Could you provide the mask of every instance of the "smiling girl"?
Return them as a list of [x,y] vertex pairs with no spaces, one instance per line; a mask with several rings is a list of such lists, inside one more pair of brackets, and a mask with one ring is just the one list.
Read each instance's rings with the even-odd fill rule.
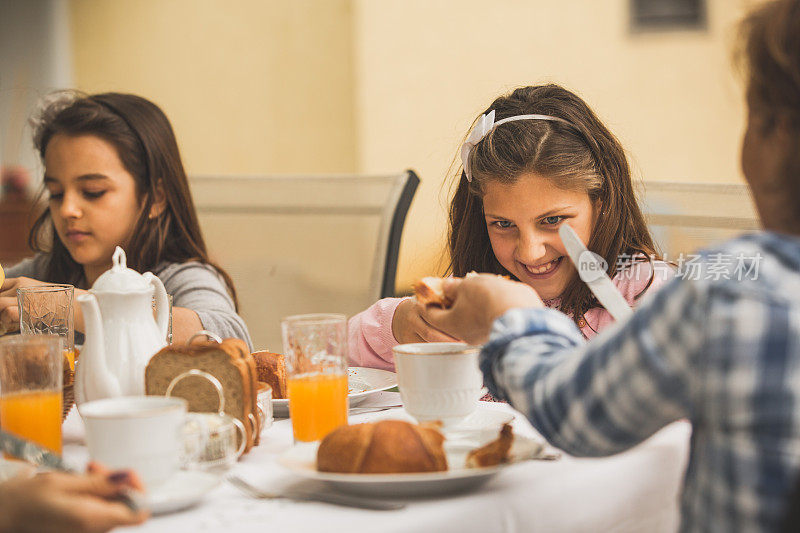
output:
[[[74,285],[77,293],[89,288],[102,273],[110,268],[113,251],[118,244],[126,250],[128,266],[140,272],[151,271],[161,279],[168,294],[173,295],[173,341],[182,342],[201,329],[211,330],[221,336],[239,338],[250,344],[247,328],[237,313],[234,285],[225,271],[210,261],[200,229],[174,133],[166,116],[155,104],[138,96],[114,93],[86,96],[60,93],[34,120],[34,142],[44,164],[44,185],[48,201],[47,208],[34,224],[30,238],[31,247],[39,253],[35,257],[10,268],[0,291],[0,325],[12,331],[18,328],[17,288],[48,283],[68,283]],[[75,305],[75,326],[78,331],[84,330],[80,308]]]
[[[660,259],[635,197],[630,171],[623,147],[582,99],[568,90],[553,84],[520,88],[495,100],[477,121],[461,150],[463,169],[450,207],[449,222],[450,273],[460,277],[471,271],[502,274],[530,285],[549,306],[560,310],[571,317],[588,339],[613,322],[613,318],[595,299],[586,285],[579,278],[558,235],[559,226],[569,223],[589,249],[605,259],[610,277],[632,307],[643,295],[656,289],[674,275],[671,267]],[[393,368],[392,347],[398,343],[448,341],[454,339],[426,323],[416,300],[392,298],[382,300],[350,320],[349,329],[352,364],[385,368]]]

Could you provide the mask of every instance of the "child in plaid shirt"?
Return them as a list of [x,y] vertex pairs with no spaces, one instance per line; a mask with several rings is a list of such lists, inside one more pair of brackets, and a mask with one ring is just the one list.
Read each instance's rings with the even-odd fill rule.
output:
[[[642,301],[633,316],[610,327],[588,343],[568,317],[544,306],[535,291],[524,285],[486,275],[445,282],[445,293],[455,302],[450,310],[428,309],[424,317],[436,328],[473,343],[488,342],[481,352],[481,368],[491,393],[522,411],[547,440],[574,456],[606,456],[628,449],[676,419],[688,418],[693,426],[690,457],[681,500],[682,530],[776,531],[789,513],[790,497],[800,475],[800,150],[800,0],[780,0],[762,4],[743,22],[745,59],[749,70],[748,97],[749,120],[742,147],[742,166],[766,231],[729,242],[706,253],[698,276],[677,278]],[[749,276],[720,276],[713,272],[711,257],[740,257]]]

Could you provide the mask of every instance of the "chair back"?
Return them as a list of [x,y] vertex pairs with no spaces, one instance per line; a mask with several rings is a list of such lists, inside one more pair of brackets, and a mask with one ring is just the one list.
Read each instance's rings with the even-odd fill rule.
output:
[[212,176],[192,176],[190,183],[201,226],[211,257],[226,269],[235,282],[240,302],[240,313],[247,324],[256,348],[281,352],[280,319],[288,315],[310,313],[343,313],[349,316],[359,312],[381,298],[393,295],[401,234],[407,212],[419,182],[415,173],[410,170],[398,174],[384,175]]
[[664,182],[647,182],[639,192],[640,204],[656,241],[667,260],[678,262],[682,253],[684,257],[743,233],[757,231],[760,227],[749,190],[744,184],[724,184]]

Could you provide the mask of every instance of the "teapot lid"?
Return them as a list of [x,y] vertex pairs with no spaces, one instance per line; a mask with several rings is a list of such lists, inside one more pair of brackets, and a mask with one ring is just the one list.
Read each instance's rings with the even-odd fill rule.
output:
[[103,273],[95,282],[90,290],[94,292],[133,293],[152,291],[153,289],[150,283],[139,273],[132,269],[126,267],[126,255],[124,251],[121,247],[117,246],[112,257],[112,268]]

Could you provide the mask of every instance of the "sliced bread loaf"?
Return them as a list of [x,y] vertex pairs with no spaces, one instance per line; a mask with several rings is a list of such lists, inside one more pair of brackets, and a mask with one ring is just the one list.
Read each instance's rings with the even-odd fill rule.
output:
[[285,356],[281,354],[264,351],[257,351],[252,354],[255,361],[258,381],[264,382],[271,386],[273,399],[285,399],[287,396],[287,382]]
[[[244,342],[238,339],[227,339],[220,343],[210,341],[196,342],[190,345],[168,345],[153,356],[146,367],[145,376],[145,387],[147,395],[165,395],[170,383],[174,378],[191,369],[198,369],[213,375],[222,384],[225,401],[225,412],[241,421],[247,431],[246,451],[259,442],[260,424],[257,408],[257,390],[255,364]],[[173,389],[171,395],[187,399],[189,411],[196,412],[218,412],[219,404],[218,393],[212,383],[200,376],[191,375],[178,382]]]

